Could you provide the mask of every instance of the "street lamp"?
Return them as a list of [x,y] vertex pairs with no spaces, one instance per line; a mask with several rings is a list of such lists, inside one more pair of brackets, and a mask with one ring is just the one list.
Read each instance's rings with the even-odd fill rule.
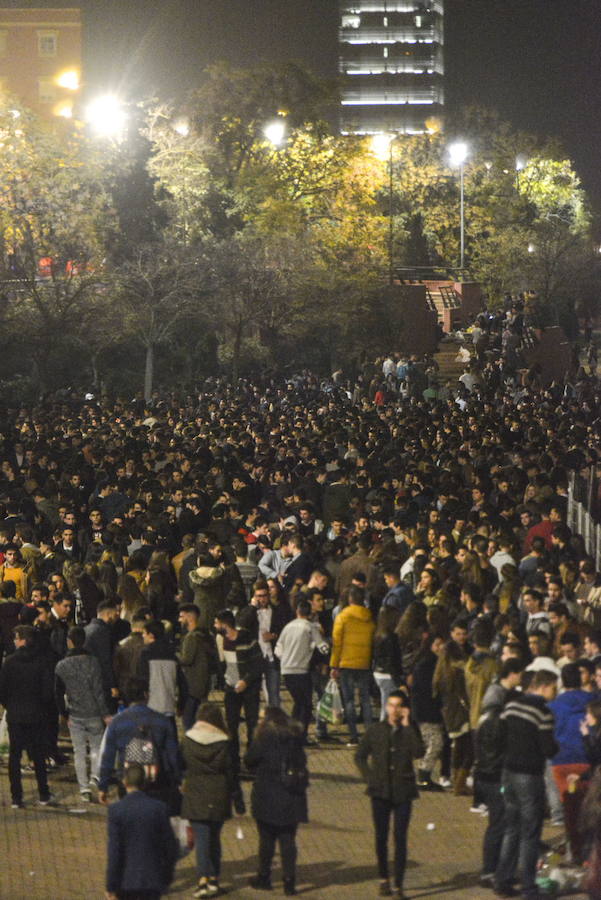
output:
[[394,281],[394,231],[393,208],[393,144],[400,135],[392,133],[382,133],[373,135],[371,139],[371,148],[374,155],[379,159],[383,161],[388,160],[389,195],[388,212],[389,223],[388,244],[389,285],[393,285]]
[[127,114],[120,100],[115,95],[105,95],[97,98],[89,104],[86,110],[86,120],[95,133],[99,136],[119,140],[123,134],[127,119]]
[[468,145],[462,141],[457,141],[449,146],[448,150],[450,161],[452,166],[459,166],[460,170],[460,268],[463,269],[465,261],[465,207],[464,174],[465,164],[469,151]]
[[281,146],[285,140],[287,131],[285,121],[282,119],[276,119],[264,126],[263,133],[267,140],[276,148]]

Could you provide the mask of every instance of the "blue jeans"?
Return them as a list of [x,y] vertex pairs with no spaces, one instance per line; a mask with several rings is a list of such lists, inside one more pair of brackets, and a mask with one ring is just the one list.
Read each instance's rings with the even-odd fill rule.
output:
[[87,774],[86,753],[86,745],[89,744],[90,762],[90,776],[98,776],[99,760],[99,752],[105,726],[103,719],[99,717],[89,718],[77,718],[70,715],[68,723],[74,754],[74,763],[76,775],[80,791],[88,791],[90,780]]
[[398,686],[392,676],[378,673],[375,672],[374,679],[379,690],[381,699],[381,704],[380,721],[384,721],[387,717],[386,708],[386,704],[389,696]]
[[518,863],[521,874],[522,893],[526,896],[536,896],[536,872],[545,808],[545,787],[544,776],[516,773],[504,770],[502,780],[502,787],[505,810],[505,829],[495,878],[496,886],[502,888],[510,886],[515,876]]
[[191,825],[194,832],[198,878],[219,878],[221,863],[221,833],[223,822],[219,821],[191,821]]
[[341,693],[351,740],[356,741],[358,737],[355,707],[355,689],[358,689],[359,693],[364,725],[366,727],[372,723],[372,711],[370,689],[372,675],[371,670],[363,669],[339,668],[339,678]]

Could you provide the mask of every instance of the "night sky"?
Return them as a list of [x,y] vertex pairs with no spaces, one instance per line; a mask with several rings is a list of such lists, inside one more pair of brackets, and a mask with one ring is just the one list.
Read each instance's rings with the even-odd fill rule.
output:
[[[493,107],[516,126],[561,138],[601,213],[601,4],[601,0],[446,0],[446,93],[448,117],[465,103]],[[337,0],[82,0],[78,3],[38,2],[30,6],[79,5],[85,12],[87,52],[86,75],[93,88],[115,87],[133,95],[154,93],[172,95],[198,83],[203,65],[222,59],[243,66],[265,61],[297,61],[324,75],[335,76],[337,69]],[[4,1],[2,6],[26,6],[25,0]]]

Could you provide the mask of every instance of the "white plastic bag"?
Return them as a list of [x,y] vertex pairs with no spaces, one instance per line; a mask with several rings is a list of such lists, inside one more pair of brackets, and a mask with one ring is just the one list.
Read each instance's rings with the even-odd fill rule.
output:
[[341,722],[343,717],[343,706],[339,687],[336,680],[330,679],[319,702],[317,713],[317,717],[331,724],[337,724]]
[[190,823],[187,819],[177,816],[170,818],[170,822],[178,843],[179,851],[179,859],[183,858],[190,853],[194,846],[194,834]]

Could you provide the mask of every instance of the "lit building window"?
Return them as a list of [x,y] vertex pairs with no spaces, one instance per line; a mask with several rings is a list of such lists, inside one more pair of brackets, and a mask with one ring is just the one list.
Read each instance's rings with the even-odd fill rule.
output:
[[57,53],[57,36],[56,32],[38,32],[38,54],[42,57],[54,57]]
[[359,28],[361,23],[360,15],[342,15],[342,28]]
[[383,54],[384,58],[388,58],[389,54],[389,49],[388,47],[384,47],[383,50]]

